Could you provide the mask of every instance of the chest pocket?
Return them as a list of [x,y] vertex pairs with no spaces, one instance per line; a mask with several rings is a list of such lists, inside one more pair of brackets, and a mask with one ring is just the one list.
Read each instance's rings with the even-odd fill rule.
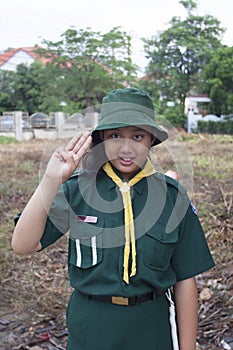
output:
[[143,248],[143,260],[145,265],[151,269],[162,271],[166,271],[170,263],[170,261],[175,249],[176,243],[178,240],[178,227],[173,231],[167,234],[165,230],[167,224],[157,223],[154,227],[147,232],[144,237]]
[[98,264],[102,261],[103,257],[103,232],[104,228],[102,227],[96,226],[96,224],[91,224],[83,222],[78,222],[71,227],[69,245],[69,263],[70,263],[76,266],[84,269],[89,268]]

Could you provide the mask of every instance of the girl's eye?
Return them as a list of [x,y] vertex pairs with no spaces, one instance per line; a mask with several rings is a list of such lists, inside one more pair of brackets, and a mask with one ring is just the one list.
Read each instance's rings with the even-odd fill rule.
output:
[[138,135],[134,135],[134,139],[137,141],[141,141],[143,137],[143,135],[139,134]]
[[114,133],[110,135],[110,138],[115,139],[120,138],[120,135],[115,133]]

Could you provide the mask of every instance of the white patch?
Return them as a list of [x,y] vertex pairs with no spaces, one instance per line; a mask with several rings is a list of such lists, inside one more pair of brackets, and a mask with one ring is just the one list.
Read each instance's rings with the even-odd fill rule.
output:
[[91,238],[92,252],[92,265],[96,265],[97,263],[97,253],[96,240],[96,236],[94,236]]
[[81,253],[80,240],[78,239],[76,239],[76,253],[77,255],[76,266],[81,267],[82,258],[81,257]]
[[80,222],[93,223],[97,223],[98,219],[96,216],[89,216],[81,215],[77,215],[76,217],[76,221]]
[[191,201],[190,204],[192,210],[195,215],[197,215],[197,211],[193,203]]

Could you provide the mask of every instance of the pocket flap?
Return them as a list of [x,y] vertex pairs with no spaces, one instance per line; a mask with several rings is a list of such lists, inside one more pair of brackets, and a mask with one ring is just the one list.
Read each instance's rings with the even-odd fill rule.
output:
[[147,233],[147,235],[153,238],[162,243],[168,244],[177,242],[178,238],[178,227],[174,230],[170,232],[166,232],[166,224],[160,223],[156,223],[156,225],[151,228]]
[[96,223],[92,223],[82,222],[77,221],[73,223],[72,223],[70,231],[70,238],[75,239],[82,239],[80,240],[90,239],[91,237],[100,235],[103,232],[104,228],[104,221],[102,220],[98,220],[98,227]]

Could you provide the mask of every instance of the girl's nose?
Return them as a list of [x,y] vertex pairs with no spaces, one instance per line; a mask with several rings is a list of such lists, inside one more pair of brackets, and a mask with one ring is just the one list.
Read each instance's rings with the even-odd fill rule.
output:
[[133,144],[132,146],[132,141],[128,139],[122,139],[120,143],[120,148],[122,153],[123,152],[127,153],[131,151],[133,147],[132,148]]

